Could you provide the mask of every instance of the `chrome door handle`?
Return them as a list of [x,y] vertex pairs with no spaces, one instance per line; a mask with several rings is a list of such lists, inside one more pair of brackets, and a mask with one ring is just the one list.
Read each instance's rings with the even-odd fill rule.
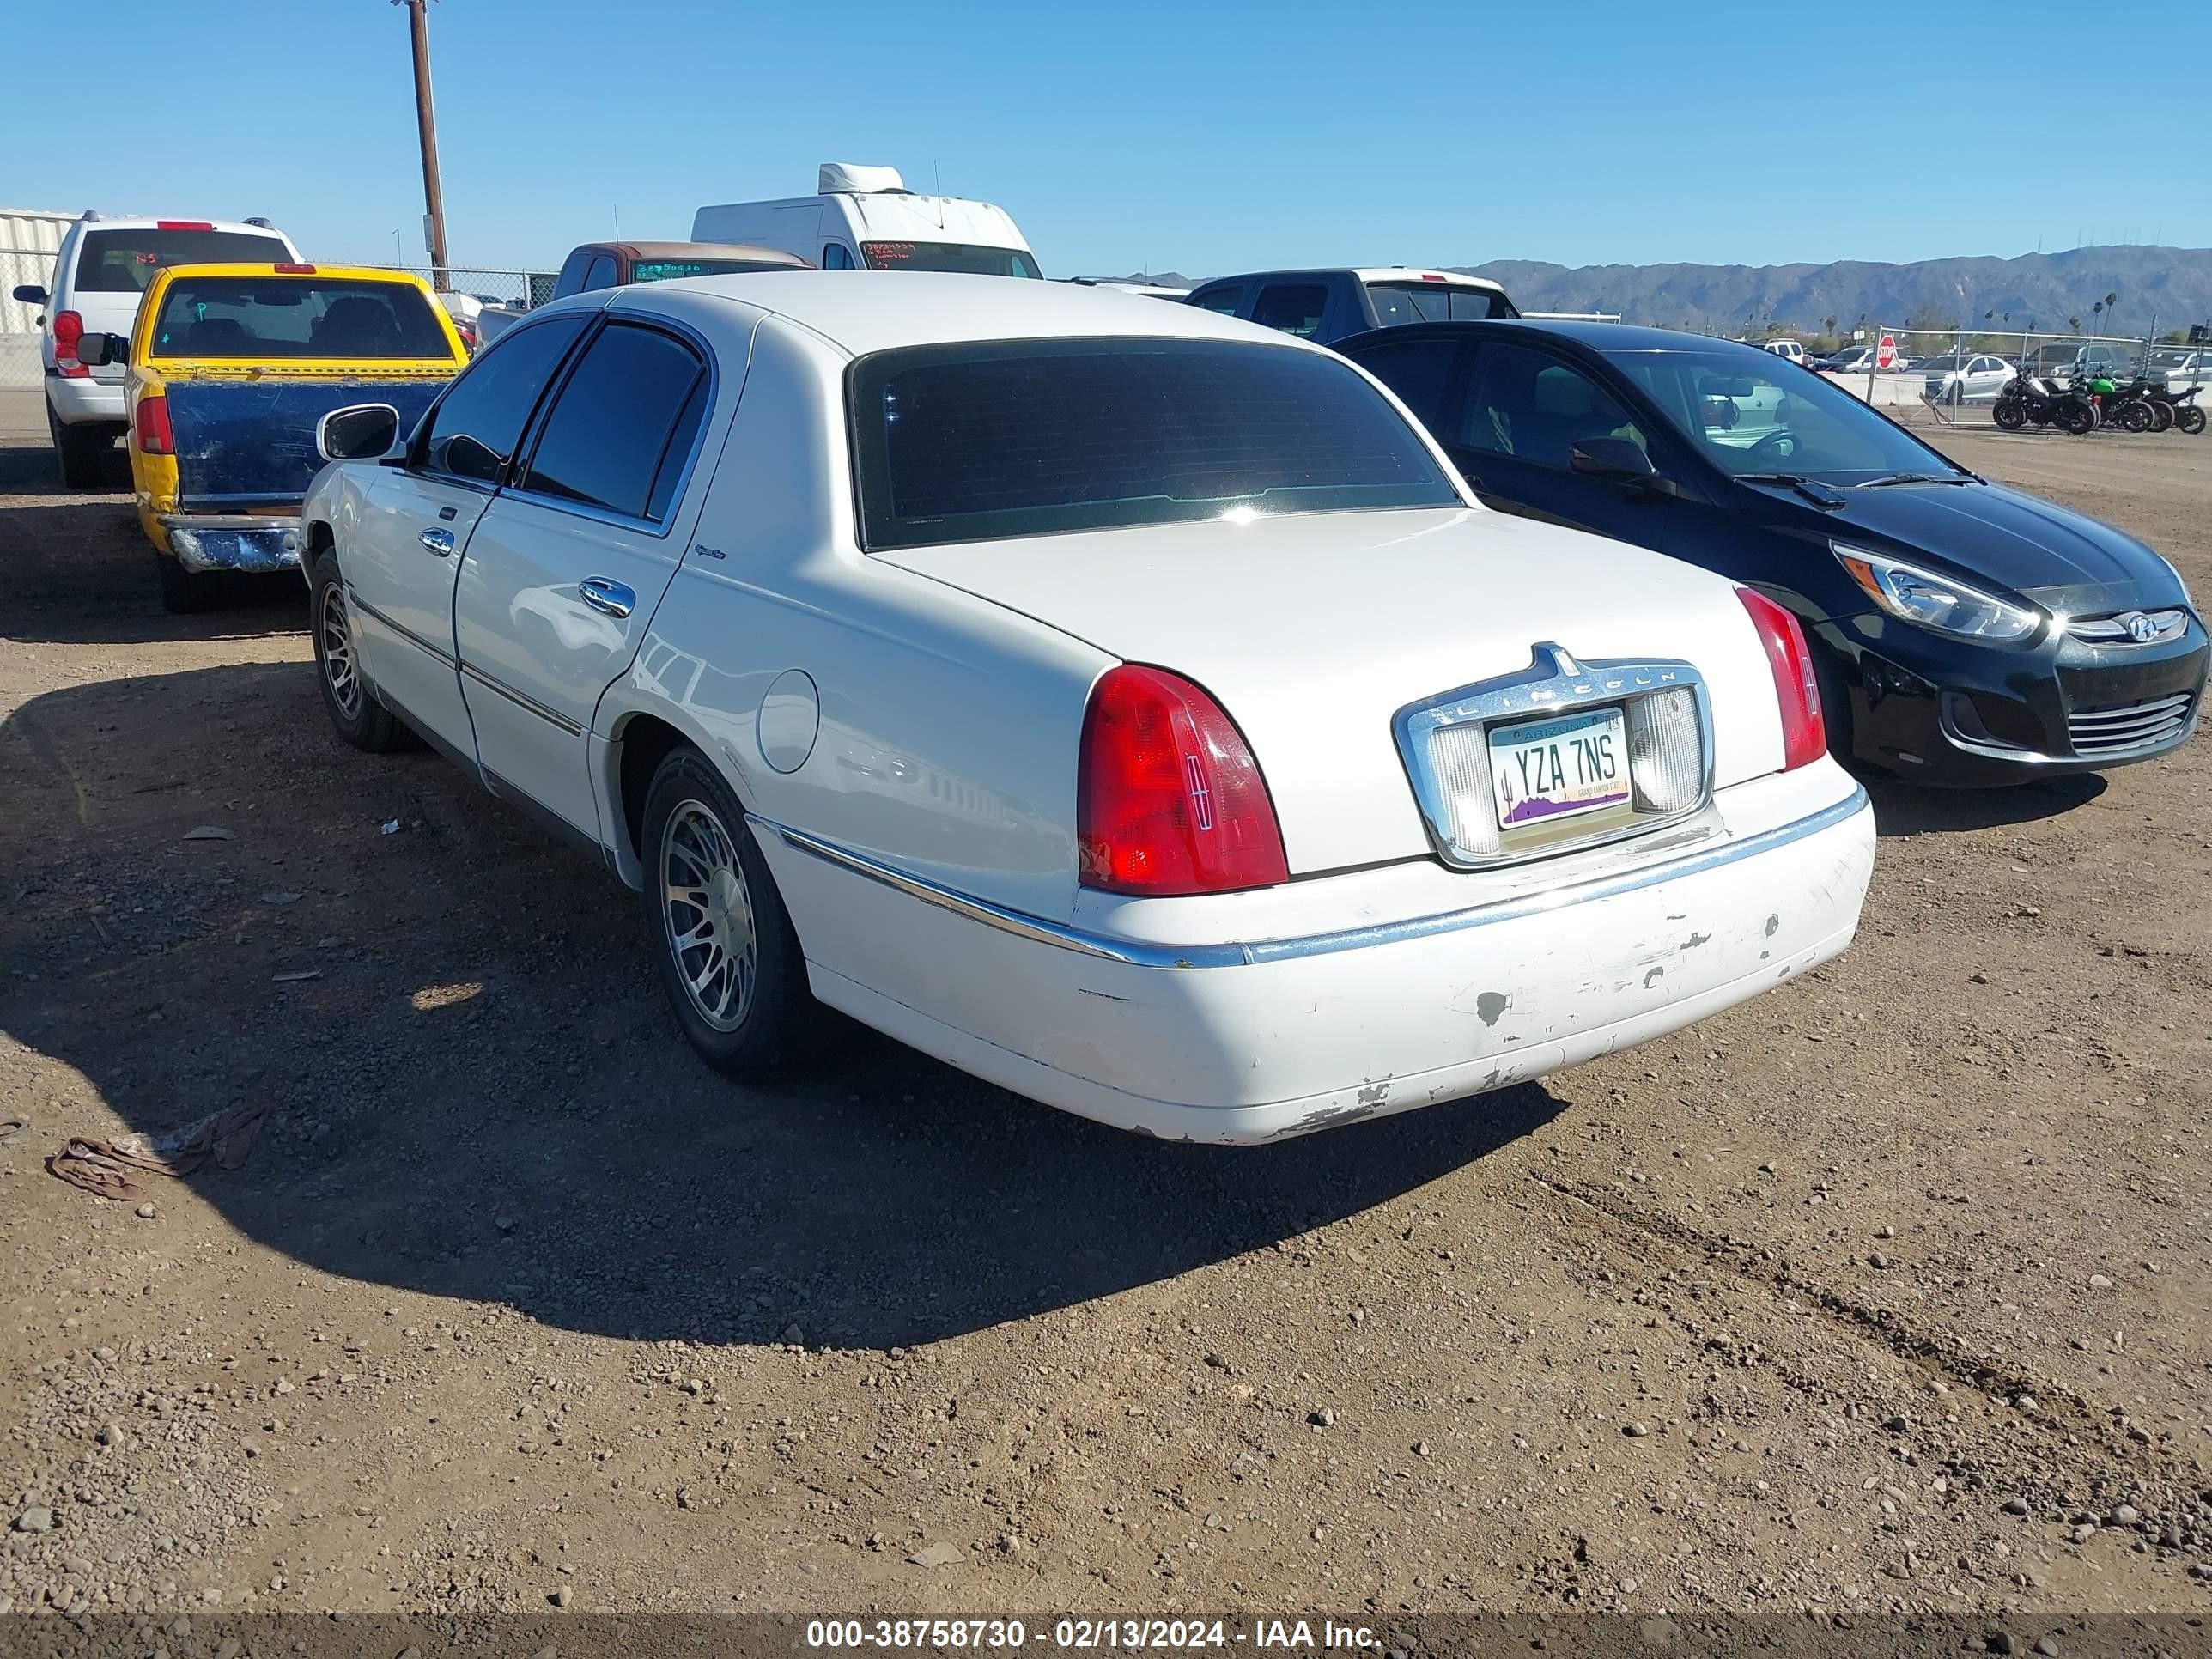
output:
[[587,577],[580,583],[580,597],[586,605],[603,613],[617,618],[627,617],[633,611],[635,601],[635,591],[622,584],[599,577]]
[[442,557],[449,556],[454,550],[454,539],[450,532],[439,528],[431,528],[422,531],[418,538],[422,546],[434,555]]

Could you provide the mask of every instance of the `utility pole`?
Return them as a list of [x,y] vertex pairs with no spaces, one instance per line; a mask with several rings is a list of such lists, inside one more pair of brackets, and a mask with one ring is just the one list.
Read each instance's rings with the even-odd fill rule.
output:
[[428,0],[392,0],[406,6],[410,15],[414,80],[426,206],[426,240],[433,272],[433,289],[444,289],[447,285],[447,252],[433,102],[427,22]]

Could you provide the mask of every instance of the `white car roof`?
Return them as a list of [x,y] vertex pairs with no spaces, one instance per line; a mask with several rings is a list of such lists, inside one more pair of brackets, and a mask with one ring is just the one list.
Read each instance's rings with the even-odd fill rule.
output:
[[102,214],[97,220],[76,220],[76,226],[88,231],[118,229],[131,230],[157,228],[163,225],[187,225],[198,228],[284,240],[283,232],[271,226],[218,220],[184,215],[127,216]]
[[1496,282],[1460,273],[1407,267],[1356,268],[1352,274],[1363,283],[1407,281],[1438,283],[1504,294],[1503,286]]
[[[1318,350],[1275,330],[1142,295],[1036,279],[932,272],[847,270],[737,274],[690,278],[623,290],[624,304],[649,311],[657,299],[686,293],[738,301],[799,324],[854,356],[902,346],[1013,338],[1116,336],[1255,340]],[[573,297],[605,303],[605,295]]]

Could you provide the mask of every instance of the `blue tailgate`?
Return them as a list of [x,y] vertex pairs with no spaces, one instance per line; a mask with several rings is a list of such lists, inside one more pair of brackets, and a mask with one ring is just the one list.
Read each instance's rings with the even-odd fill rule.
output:
[[315,447],[315,430],[321,416],[337,409],[365,403],[389,404],[399,411],[401,432],[408,433],[446,383],[441,380],[294,381],[253,381],[179,379],[166,385],[178,471],[178,511],[230,511],[300,502],[323,462]]

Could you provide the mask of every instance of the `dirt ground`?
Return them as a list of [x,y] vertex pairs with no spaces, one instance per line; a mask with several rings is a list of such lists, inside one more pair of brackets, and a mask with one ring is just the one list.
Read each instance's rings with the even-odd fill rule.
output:
[[[2034,1620],[2106,1609],[2212,1613],[2212,1313],[2207,1291],[2212,1077],[2212,741],[2112,776],[1977,796],[1874,785],[1884,840],[1859,941],[1839,962],[1670,1039],[1506,1092],[1255,1152],[1148,1144],[1031,1105],[856,1030],[825,1070],[775,1091],[728,1087],[691,1060],[662,1006],[627,895],[426,752],[372,759],[338,744],[317,701],[298,586],[280,580],[205,617],[167,617],[123,494],[58,494],[33,404],[15,395],[0,429],[0,1116],[24,1123],[0,1148],[0,1607],[107,1609],[1008,1611],[1950,1610]],[[2212,439],[1959,437],[1960,459],[2142,533],[2212,594]],[[70,1137],[167,1128],[236,1105],[269,1109],[251,1156],[118,1203],[64,1185],[41,1166]]]

